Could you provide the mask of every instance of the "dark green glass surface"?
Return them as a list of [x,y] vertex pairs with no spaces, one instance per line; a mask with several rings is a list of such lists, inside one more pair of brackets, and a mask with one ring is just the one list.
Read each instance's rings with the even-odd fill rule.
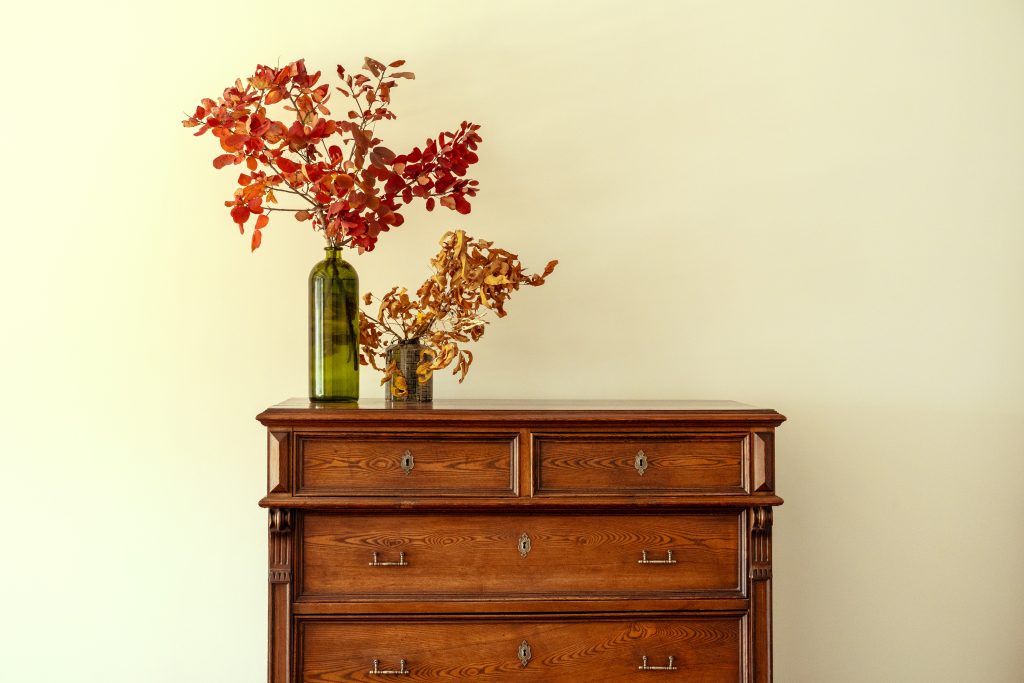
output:
[[314,401],[357,401],[359,396],[358,359],[359,326],[358,317],[358,277],[353,267],[343,260],[340,248],[326,248],[324,260],[314,266],[309,278],[309,398]]

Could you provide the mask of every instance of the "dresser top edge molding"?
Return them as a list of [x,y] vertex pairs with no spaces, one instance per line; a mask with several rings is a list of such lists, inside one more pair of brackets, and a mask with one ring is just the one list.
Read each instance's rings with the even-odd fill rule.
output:
[[756,407],[732,401],[702,401],[680,400],[648,401],[564,400],[515,400],[441,399],[429,404],[389,403],[381,399],[365,399],[355,403],[313,403],[306,399],[295,398],[282,402],[260,413],[256,419],[266,426],[327,423],[389,422],[490,421],[494,422],[531,420],[544,421],[575,421],[594,418],[609,422],[641,418],[652,421],[697,421],[707,423],[730,423],[759,424],[769,427],[779,426],[786,418],[775,410]]

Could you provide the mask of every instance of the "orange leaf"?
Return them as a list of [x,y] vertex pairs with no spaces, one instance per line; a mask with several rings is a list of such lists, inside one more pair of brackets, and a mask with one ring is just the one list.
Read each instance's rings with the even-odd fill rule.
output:
[[269,222],[269,216],[265,214],[258,216],[255,224],[255,228],[257,231],[267,226]]
[[261,243],[261,231],[257,229],[253,233],[251,243],[251,251],[255,251],[259,247]]
[[213,166],[217,169],[222,168],[229,164],[233,163],[235,160],[235,154],[224,154],[220,155],[213,160]]
[[238,181],[239,185],[245,186],[249,185],[252,179],[249,175],[243,173],[238,177]]
[[249,170],[254,171],[257,169],[257,161],[255,157],[248,157],[246,161],[247,166]]

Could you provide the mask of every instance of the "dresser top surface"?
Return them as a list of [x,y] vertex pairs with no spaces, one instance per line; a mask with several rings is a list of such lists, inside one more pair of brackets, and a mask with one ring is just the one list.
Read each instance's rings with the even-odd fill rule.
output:
[[495,419],[528,417],[535,419],[633,419],[637,417],[670,419],[745,420],[780,423],[786,418],[775,411],[732,401],[718,400],[513,400],[501,399],[438,399],[426,404],[408,403],[390,403],[380,399],[363,399],[356,403],[316,403],[304,398],[293,398],[271,407],[257,417],[262,422],[293,421],[297,422],[314,421],[413,420],[490,418]]

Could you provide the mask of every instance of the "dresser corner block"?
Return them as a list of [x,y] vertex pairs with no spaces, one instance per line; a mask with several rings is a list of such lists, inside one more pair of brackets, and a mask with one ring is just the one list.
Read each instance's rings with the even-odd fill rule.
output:
[[377,401],[337,407],[292,399],[257,416],[267,430],[267,495],[260,502],[268,514],[269,683],[402,680],[526,680],[548,683],[611,682],[663,675],[680,681],[771,681],[771,533],[773,508],[783,502],[775,493],[774,430],[786,419],[775,411],[728,402],[438,401],[427,407],[391,406]]

